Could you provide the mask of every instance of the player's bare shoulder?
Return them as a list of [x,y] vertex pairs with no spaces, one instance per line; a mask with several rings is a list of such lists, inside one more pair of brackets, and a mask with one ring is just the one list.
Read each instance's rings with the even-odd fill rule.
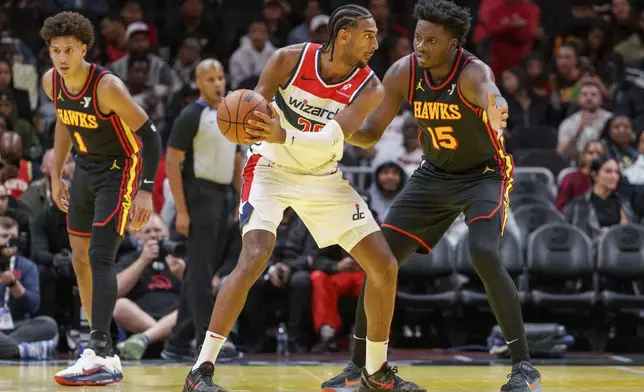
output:
[[53,80],[54,68],[51,68],[45,72],[42,77],[41,80],[42,85],[43,89],[48,97],[53,100]]
[[302,43],[288,46],[278,49],[271,57],[270,63],[271,69],[271,75],[277,80],[279,80],[279,84],[281,85],[287,81],[292,73],[295,69],[306,45]]
[[484,62],[477,58],[472,58],[463,68],[459,76],[458,81],[459,85],[462,89],[487,80],[489,77],[494,81],[494,77],[491,68]]
[[405,98],[409,96],[409,91],[411,83],[410,77],[411,73],[411,66],[413,59],[413,54],[410,54],[399,59],[391,65],[384,76],[383,83],[387,93],[388,94],[397,92]]

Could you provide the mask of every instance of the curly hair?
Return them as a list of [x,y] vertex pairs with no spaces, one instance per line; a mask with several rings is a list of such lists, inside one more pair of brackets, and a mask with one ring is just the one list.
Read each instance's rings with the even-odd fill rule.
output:
[[89,19],[78,13],[66,11],[47,18],[40,32],[41,38],[49,45],[52,38],[68,36],[74,36],[89,48],[91,48],[95,39],[94,29]]
[[331,54],[330,59],[333,60],[334,49],[334,45],[338,32],[342,29],[355,26],[359,20],[373,18],[372,14],[365,8],[357,5],[349,4],[337,8],[331,15],[328,23],[329,38],[322,47],[321,50],[323,52],[330,48],[331,50]]
[[463,45],[466,37],[471,27],[471,17],[469,9],[461,7],[449,0],[420,0],[414,8],[413,15],[416,20],[423,20],[441,25],[455,38],[459,41],[459,45]]

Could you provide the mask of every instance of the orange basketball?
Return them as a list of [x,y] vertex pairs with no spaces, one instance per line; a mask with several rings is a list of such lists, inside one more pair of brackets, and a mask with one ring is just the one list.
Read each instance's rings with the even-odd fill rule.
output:
[[256,110],[271,116],[269,104],[262,95],[251,90],[242,89],[231,92],[222,99],[218,109],[217,119],[220,132],[229,140],[236,144],[244,144],[247,137],[245,126],[249,119],[258,120],[260,119],[252,113]]

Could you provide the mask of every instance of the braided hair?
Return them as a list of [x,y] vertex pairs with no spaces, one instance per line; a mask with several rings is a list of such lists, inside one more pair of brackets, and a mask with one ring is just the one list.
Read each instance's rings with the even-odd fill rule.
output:
[[359,20],[373,18],[372,14],[365,8],[361,6],[350,4],[339,7],[335,10],[330,17],[328,26],[329,32],[329,37],[320,50],[323,52],[331,48],[331,53],[330,60],[333,60],[335,41],[340,30],[356,26]]

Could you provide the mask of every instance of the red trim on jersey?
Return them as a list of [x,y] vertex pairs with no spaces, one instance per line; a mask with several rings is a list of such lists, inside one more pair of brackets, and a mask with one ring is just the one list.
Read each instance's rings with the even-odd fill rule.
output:
[[52,98],[55,109],[56,112],[57,110],[57,98],[56,93],[57,87],[56,79],[57,81],[57,73],[54,67],[52,74],[52,80],[53,78],[52,85]]
[[373,72],[368,66],[354,71],[350,76],[341,82],[334,84],[326,84],[319,78],[316,62],[318,51],[321,45],[317,44],[309,44],[307,47],[302,59],[299,71],[290,84],[322,99],[331,99],[339,103],[347,105],[351,103],[351,99],[355,92],[359,90],[370,77]]
[[406,231],[405,230],[390,224],[383,223],[380,227],[386,227],[401,233],[417,241],[418,242],[430,252],[432,251],[431,247],[426,244],[422,239]]
[[408,98],[409,103],[412,103],[415,84],[415,54],[411,52],[410,57],[410,79],[409,94],[409,100]]
[[[133,161],[130,159],[126,159],[124,166],[122,170],[122,180],[119,187],[119,194],[117,200],[117,204],[115,208],[106,219],[102,222],[94,222],[91,226],[98,226],[102,227],[106,225],[121,208],[123,203],[121,203],[124,193],[125,193],[129,175],[129,171],[131,167]],[[117,227],[120,227],[120,223]]]
[[92,80],[94,73],[96,69],[96,65],[92,63],[91,67],[91,71],[90,69],[89,75],[85,83],[84,87],[78,95],[73,95],[67,91],[64,81],[63,79],[61,82],[61,87],[64,93],[69,99],[73,100],[77,100],[84,96]]
[[66,214],[66,222],[67,232],[70,234],[77,236],[86,237],[90,237],[92,233],[90,232],[82,232],[71,230],[69,227],[69,214]]
[[254,170],[258,162],[261,157],[262,156],[258,154],[253,154],[248,160],[243,170],[242,176],[244,180],[242,187],[241,196],[241,203],[244,203],[248,201],[254,177]]
[[133,155],[134,151],[130,148],[130,144],[127,141],[127,135],[125,135],[125,131],[122,127],[120,120],[117,115],[111,117],[111,121],[120,143],[127,156]]
[[99,82],[102,76],[110,72],[111,71],[105,70],[100,73],[96,76],[96,81],[93,88],[92,97],[93,105],[95,112],[100,119],[105,120],[109,120],[113,113],[106,116],[103,115],[99,108],[98,102],[97,99],[97,90]]
[[428,86],[431,90],[439,90],[445,87],[452,79],[456,73],[459,68],[459,64],[463,54],[463,48],[459,48],[459,53],[456,60],[452,70],[448,77],[438,86],[434,86],[431,84],[426,71],[424,71],[424,75],[426,82]]

